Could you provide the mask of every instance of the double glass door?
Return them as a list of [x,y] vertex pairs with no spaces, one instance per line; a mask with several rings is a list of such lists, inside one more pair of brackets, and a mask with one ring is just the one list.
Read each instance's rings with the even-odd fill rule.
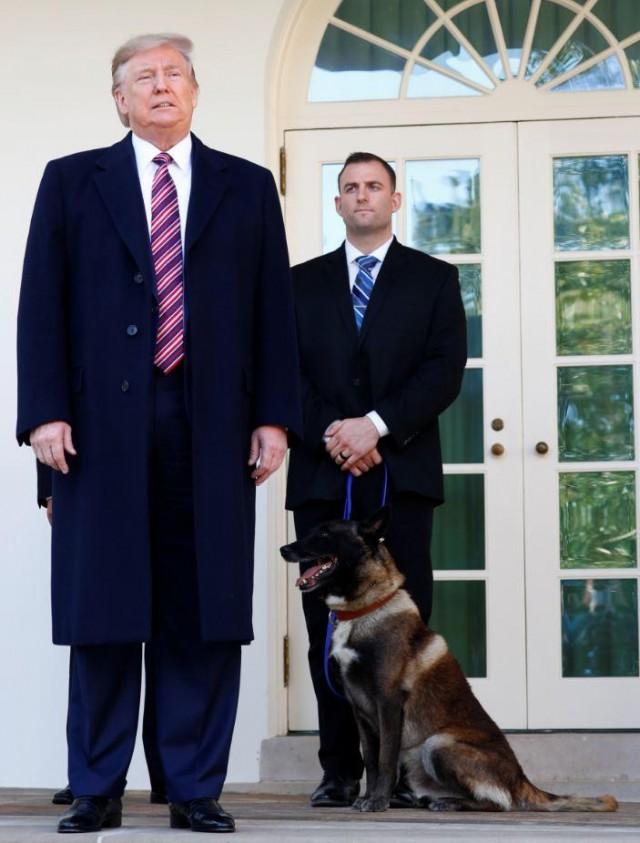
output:
[[[503,728],[626,728],[636,725],[640,690],[638,675],[638,635],[634,409],[634,316],[636,312],[639,231],[637,186],[640,120],[623,120],[286,132],[288,187],[286,218],[293,263],[339,246],[345,231],[333,208],[337,172],[349,152],[365,149],[385,157],[395,168],[404,203],[393,224],[400,241],[458,265],[468,322],[469,360],[460,397],[441,419],[446,501],[436,512],[432,552],[435,574],[433,628],[444,634],[484,705]],[[289,600],[290,677],[289,726],[292,731],[315,728],[315,709],[306,662],[306,637],[292,571]]]

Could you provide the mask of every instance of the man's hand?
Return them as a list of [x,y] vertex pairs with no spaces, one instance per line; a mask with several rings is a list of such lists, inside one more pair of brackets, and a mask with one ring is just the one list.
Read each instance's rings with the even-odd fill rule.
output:
[[46,513],[49,524],[52,525],[53,519],[53,508],[52,497],[48,497],[46,504]]
[[60,471],[64,474],[68,474],[69,468],[66,459],[65,452],[73,455],[77,453],[72,442],[71,427],[67,422],[57,421],[41,425],[33,429],[30,434],[30,443],[37,458],[40,462],[55,470]]
[[284,428],[277,426],[265,426],[257,427],[252,433],[249,459],[248,464],[254,467],[251,476],[257,486],[261,485],[280,467],[287,450],[287,436]]
[[326,449],[332,459],[340,466],[342,471],[350,471],[363,457],[376,448],[379,438],[378,432],[374,424],[367,416],[350,418],[334,422],[325,430]]
[[382,463],[382,458],[376,447],[366,454],[351,467],[350,472],[354,477],[358,477],[367,472],[372,468]]

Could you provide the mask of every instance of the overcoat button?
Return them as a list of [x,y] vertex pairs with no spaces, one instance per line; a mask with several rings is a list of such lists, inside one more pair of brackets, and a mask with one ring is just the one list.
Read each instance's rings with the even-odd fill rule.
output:
[[134,283],[138,284],[142,284],[144,279],[143,280],[143,275],[140,273],[136,273],[133,277],[133,279]]
[[132,324],[127,327],[127,334],[130,336],[135,336],[138,332],[138,328],[137,326]]
[[126,380],[123,380],[121,384],[121,388],[122,392],[126,392],[128,391],[130,386],[129,382],[125,379]]

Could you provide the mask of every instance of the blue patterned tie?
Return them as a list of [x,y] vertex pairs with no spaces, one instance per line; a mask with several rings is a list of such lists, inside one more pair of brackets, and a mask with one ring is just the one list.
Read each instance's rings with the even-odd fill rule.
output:
[[374,281],[371,272],[372,268],[380,261],[377,257],[370,255],[363,255],[356,258],[359,268],[352,290],[352,299],[357,330],[360,332],[364,319],[365,314],[374,285]]

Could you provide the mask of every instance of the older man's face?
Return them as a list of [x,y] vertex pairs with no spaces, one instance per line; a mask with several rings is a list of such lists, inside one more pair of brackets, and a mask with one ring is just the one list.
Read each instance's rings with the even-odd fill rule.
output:
[[135,134],[157,144],[158,139],[164,136],[170,137],[173,144],[188,134],[191,124],[192,114],[197,102],[197,90],[193,83],[188,65],[183,56],[172,47],[166,45],[138,53],[128,62],[123,83],[115,93],[116,102],[121,113],[128,116],[130,126]]

